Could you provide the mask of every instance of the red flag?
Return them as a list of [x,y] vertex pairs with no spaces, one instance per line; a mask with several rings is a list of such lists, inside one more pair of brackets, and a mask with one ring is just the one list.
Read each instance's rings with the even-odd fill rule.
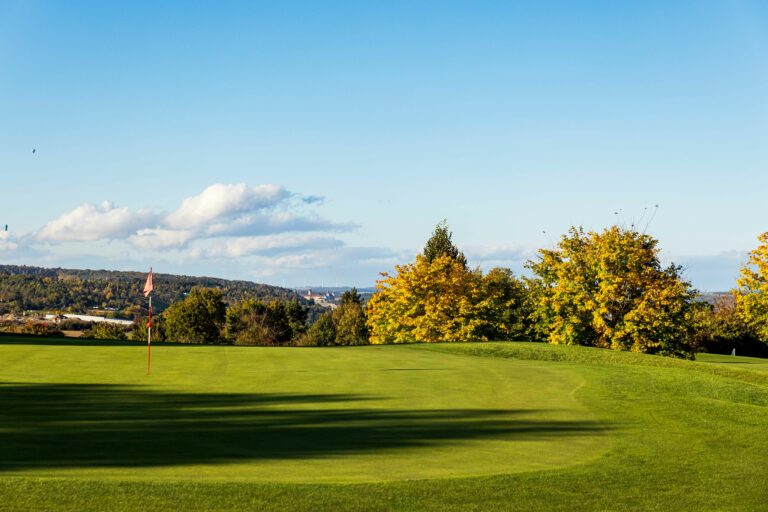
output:
[[153,274],[152,270],[150,270],[143,292],[145,296],[146,297],[150,295],[150,294],[153,290]]

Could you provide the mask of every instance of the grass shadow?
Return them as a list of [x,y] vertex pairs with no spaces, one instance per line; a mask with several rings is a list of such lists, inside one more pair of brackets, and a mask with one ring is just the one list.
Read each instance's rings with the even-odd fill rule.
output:
[[367,396],[306,394],[171,393],[117,385],[28,384],[0,384],[0,472],[47,468],[128,467],[218,463],[252,460],[314,458],[349,453],[361,453],[416,446],[426,447],[457,440],[501,437],[527,439],[591,434],[606,429],[605,425],[586,421],[540,421],[527,417],[532,411],[512,410],[401,410],[363,407]]

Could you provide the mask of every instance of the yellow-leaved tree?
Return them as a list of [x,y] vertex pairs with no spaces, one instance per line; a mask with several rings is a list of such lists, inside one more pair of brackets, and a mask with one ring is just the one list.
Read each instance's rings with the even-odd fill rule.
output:
[[759,337],[763,342],[768,341],[768,231],[758,236],[759,246],[750,253],[748,263],[742,267],[738,281],[739,290],[736,291],[736,297],[739,314],[749,326]]
[[494,268],[485,277],[479,269],[469,270],[465,256],[453,243],[446,222],[441,222],[421,253],[412,264],[397,266],[394,275],[385,273],[377,283],[377,291],[367,305],[366,316],[371,344],[390,343],[464,341],[481,341],[519,338],[526,330],[525,287],[508,269]]
[[533,301],[533,318],[542,337],[551,343],[584,345],[690,358],[689,329],[687,319],[695,293],[681,277],[679,267],[673,265],[663,268],[659,259],[658,243],[653,237],[635,230],[614,226],[599,232],[586,232],[581,228],[571,228],[554,249],[541,249],[537,260],[527,263],[536,276],[534,285],[529,288],[537,294]]
[[460,262],[446,255],[436,257],[430,262],[424,255],[418,255],[414,263],[396,267],[396,275],[383,274],[383,279],[377,282],[377,291],[367,305],[367,322],[370,332],[370,342],[375,344],[390,343],[456,341],[477,341],[485,339],[481,332],[485,326],[485,320],[478,314],[477,305],[482,299],[481,276],[469,270]]

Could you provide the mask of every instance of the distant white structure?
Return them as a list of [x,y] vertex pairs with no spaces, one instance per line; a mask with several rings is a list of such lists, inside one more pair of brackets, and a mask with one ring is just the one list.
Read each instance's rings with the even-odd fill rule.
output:
[[125,326],[129,326],[134,325],[132,321],[120,319],[114,319],[98,316],[87,315],[67,314],[60,315],[46,314],[44,319],[54,321],[59,321],[63,318],[73,320],[77,320],[85,322],[102,323],[107,323]]
[[303,296],[306,300],[313,300],[317,304],[321,306],[328,307],[332,308],[332,309],[336,307],[335,300],[336,302],[336,297],[334,293],[329,291],[324,293],[314,293],[309,288]]

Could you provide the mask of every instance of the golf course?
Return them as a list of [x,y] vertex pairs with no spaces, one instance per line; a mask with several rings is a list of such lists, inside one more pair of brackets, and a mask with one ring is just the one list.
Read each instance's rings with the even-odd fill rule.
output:
[[2,337],[0,345],[0,510],[40,510],[53,506],[62,510],[547,510],[764,510],[768,491],[768,361],[751,358],[703,355],[695,362],[597,349],[526,343],[453,344],[311,348],[236,347],[165,344],[153,346],[152,375],[146,375],[146,348],[138,344],[36,338]]

